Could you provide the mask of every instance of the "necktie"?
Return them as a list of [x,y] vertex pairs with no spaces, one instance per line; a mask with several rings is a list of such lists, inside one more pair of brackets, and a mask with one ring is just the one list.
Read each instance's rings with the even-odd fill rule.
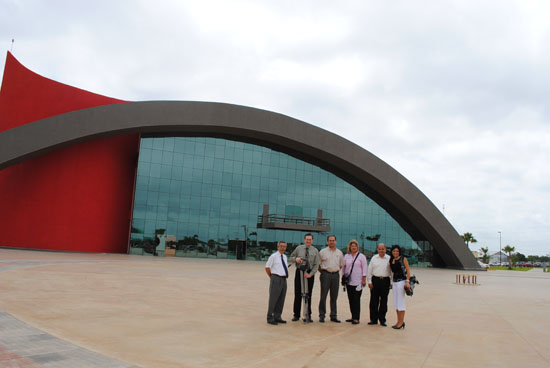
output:
[[305,254],[306,263],[309,262],[309,247],[306,247],[306,256]]
[[284,261],[283,255],[281,253],[281,260],[285,273],[285,277],[288,278],[288,269]]

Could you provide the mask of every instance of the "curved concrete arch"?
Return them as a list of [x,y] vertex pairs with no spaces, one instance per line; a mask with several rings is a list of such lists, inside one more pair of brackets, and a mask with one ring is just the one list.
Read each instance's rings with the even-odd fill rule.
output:
[[107,105],[66,113],[8,130],[0,133],[0,169],[49,152],[78,143],[112,136],[135,133],[158,135],[171,135],[184,134],[188,135],[222,137],[269,146],[319,166],[337,175],[362,191],[384,208],[415,240],[428,240],[437,251],[445,265],[452,268],[479,269],[479,265],[454,228],[426,196],[404,177],[390,166],[366,150],[339,136],[317,127],[281,114],[243,106],[208,102],[166,101],[149,101]]

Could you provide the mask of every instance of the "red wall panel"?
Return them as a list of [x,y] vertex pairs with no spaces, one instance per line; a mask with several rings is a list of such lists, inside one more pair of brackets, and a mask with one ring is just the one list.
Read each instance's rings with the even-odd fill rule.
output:
[[[16,165],[0,171],[0,246],[20,247],[24,248],[100,252],[126,252],[134,181],[139,143],[139,135],[129,135],[98,140],[69,147]],[[41,123],[36,120],[79,109],[108,104],[124,102],[71,87],[40,76],[23,67],[12,55],[8,53],[0,95],[0,131],[30,123]]]

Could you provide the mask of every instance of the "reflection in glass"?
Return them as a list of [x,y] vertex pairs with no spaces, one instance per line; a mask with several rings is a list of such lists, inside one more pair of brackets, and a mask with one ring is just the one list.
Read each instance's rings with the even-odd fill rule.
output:
[[301,243],[306,231],[258,227],[258,217],[262,215],[264,205],[269,205],[270,212],[286,218],[299,217],[315,219],[321,209],[322,217],[330,221],[330,231],[314,233],[314,244],[319,248],[324,248],[327,234],[335,234],[340,248],[344,251],[350,239],[357,239],[363,252],[369,256],[374,253],[378,242],[401,245],[412,264],[430,267],[438,257],[430,243],[423,241],[416,242],[379,206],[359,190],[327,171],[281,152],[251,144],[216,138],[168,137],[164,138],[142,138],[139,159],[129,253],[145,255],[264,260],[276,250],[276,242],[281,239],[288,242],[287,253]]

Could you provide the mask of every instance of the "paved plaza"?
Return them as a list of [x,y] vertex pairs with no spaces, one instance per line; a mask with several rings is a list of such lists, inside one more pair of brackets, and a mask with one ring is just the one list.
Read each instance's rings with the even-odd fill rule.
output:
[[[283,317],[289,322],[285,325],[272,326],[265,323],[269,280],[265,274],[263,262],[207,259],[145,257],[123,255],[46,252],[0,249],[0,367],[320,367],[550,367],[550,274],[535,270],[527,272],[500,271],[476,272],[479,285],[455,285],[455,275],[462,271],[418,268],[412,270],[421,282],[412,298],[407,298],[406,328],[402,330],[367,325],[369,293],[363,293],[361,324],[353,326],[348,323],[318,323],[319,280],[317,276],[313,298],[313,323],[292,322],[293,278],[292,268]],[[338,315],[343,320],[350,317],[346,295],[340,291]],[[396,323],[390,295],[388,324]]]

